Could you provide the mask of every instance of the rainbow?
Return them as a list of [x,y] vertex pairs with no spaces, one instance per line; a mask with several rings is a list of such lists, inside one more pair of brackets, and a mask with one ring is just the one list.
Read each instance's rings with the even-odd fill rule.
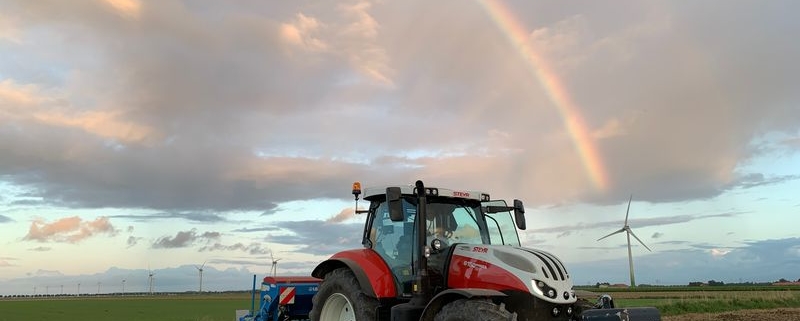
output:
[[538,80],[544,88],[550,100],[556,107],[563,121],[564,126],[574,143],[588,176],[596,187],[601,190],[605,190],[609,184],[603,163],[586,124],[577,107],[570,97],[565,87],[547,62],[528,42],[528,32],[500,0],[477,0],[514,47],[516,48],[527,63],[527,68]]

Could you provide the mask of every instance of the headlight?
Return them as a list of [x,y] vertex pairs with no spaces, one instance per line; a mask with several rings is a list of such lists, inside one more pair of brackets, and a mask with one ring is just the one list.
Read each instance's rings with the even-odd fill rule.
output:
[[557,292],[551,287],[542,281],[536,280],[531,280],[534,285],[534,292],[552,299],[556,299],[557,297]]

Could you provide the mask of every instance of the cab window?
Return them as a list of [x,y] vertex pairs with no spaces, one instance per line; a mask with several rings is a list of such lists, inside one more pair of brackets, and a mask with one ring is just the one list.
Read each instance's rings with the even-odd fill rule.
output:
[[[490,213],[485,214],[487,227],[490,240],[490,244],[501,245],[521,246],[513,216],[511,210],[506,212]],[[496,201],[484,202],[484,206],[490,205],[493,206],[506,206],[505,201],[500,200]]]

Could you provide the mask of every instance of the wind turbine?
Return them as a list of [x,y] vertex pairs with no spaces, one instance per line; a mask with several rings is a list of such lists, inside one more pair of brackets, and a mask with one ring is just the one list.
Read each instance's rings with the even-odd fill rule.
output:
[[203,271],[204,265],[205,265],[207,261],[204,261],[202,265],[200,266],[195,265],[195,268],[197,268],[199,273],[199,293],[202,293],[202,287]]
[[628,217],[632,198],[631,194],[628,205],[625,219],[624,224],[622,228],[603,237],[596,241],[599,241],[608,237],[619,233],[626,232],[629,264],[630,276],[630,286],[635,287],[634,269],[633,264],[631,246],[630,237],[631,235],[649,251],[651,251],[633,232],[628,224]]
[[148,274],[149,290],[149,294],[152,295],[153,293],[153,285],[154,277],[155,273],[151,270],[150,269],[148,265]]
[[272,252],[270,252],[271,262],[271,272],[272,277],[275,277],[277,273],[277,264],[281,259],[282,258],[276,259],[275,259]]

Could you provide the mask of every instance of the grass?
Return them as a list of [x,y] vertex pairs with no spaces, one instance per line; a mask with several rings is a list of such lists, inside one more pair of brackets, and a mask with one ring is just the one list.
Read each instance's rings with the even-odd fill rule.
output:
[[52,320],[125,321],[227,321],[234,320],[235,310],[250,309],[250,295],[236,294],[238,295],[209,295],[195,296],[187,295],[179,296],[84,298],[20,300],[0,300],[0,321]]
[[[125,321],[229,321],[234,318],[234,310],[250,309],[250,294],[246,293],[229,294],[110,297],[96,297],[0,300],[0,321],[56,320]],[[800,307],[800,291],[780,291],[757,289],[733,291],[728,289],[719,291],[712,289],[671,291],[662,287],[654,291],[613,291],[612,295],[618,307],[652,306],[658,308],[663,316],[690,313],[704,313],[721,312],[748,309],[770,309],[786,307]],[[597,297],[586,297],[592,301]]]
[[693,293],[660,291],[661,292],[629,292],[612,294],[618,307],[628,307],[651,306],[658,308],[662,315],[674,315],[690,313],[710,313],[750,309],[772,309],[784,307],[800,307],[800,292],[796,291],[737,291],[733,292],[725,291],[695,292]]

